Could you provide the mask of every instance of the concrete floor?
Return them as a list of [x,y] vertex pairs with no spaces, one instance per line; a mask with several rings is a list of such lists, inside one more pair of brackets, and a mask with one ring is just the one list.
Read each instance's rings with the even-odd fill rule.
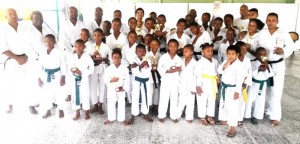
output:
[[[133,126],[125,126],[116,122],[109,126],[103,124],[107,117],[107,115],[92,114],[90,120],[86,120],[72,121],[73,111],[66,111],[66,117],[60,120],[56,114],[45,120],[41,119],[41,115],[33,116],[28,113],[27,109],[22,108],[16,109],[15,114],[9,115],[4,113],[3,104],[0,108],[0,144],[18,143],[29,144],[42,144],[46,143],[65,144],[110,143],[134,143],[138,144],[161,143],[179,143],[188,144],[193,143],[197,144],[204,143],[222,144],[233,143],[246,144],[250,143],[259,144],[274,143],[278,144],[285,143],[300,143],[300,94],[300,53],[297,53],[293,61],[286,60],[287,66],[284,93],[282,100],[283,117],[281,125],[275,128],[271,126],[270,122],[267,117],[257,125],[252,125],[248,120],[244,124],[244,128],[238,128],[238,132],[235,138],[227,138],[225,135],[228,129],[227,126],[207,126],[200,125],[197,118],[191,125],[182,119],[179,123],[175,124],[168,119],[165,124],[159,123],[157,117],[151,124],[144,121],[139,116]],[[128,107],[126,111],[128,118],[130,110]]]

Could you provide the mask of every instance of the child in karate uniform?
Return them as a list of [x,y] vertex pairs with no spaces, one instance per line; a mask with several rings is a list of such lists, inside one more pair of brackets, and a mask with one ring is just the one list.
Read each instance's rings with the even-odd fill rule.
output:
[[222,84],[219,111],[219,121],[220,119],[222,125],[227,125],[227,121],[230,128],[229,129],[227,136],[230,137],[234,137],[236,133],[236,131],[235,127],[236,127],[238,123],[239,111],[239,97],[241,94],[242,85],[244,78],[243,71],[243,67],[242,63],[238,58],[240,52],[237,46],[233,45],[230,45],[227,49],[227,60],[224,61],[218,68],[218,73],[222,75],[222,81],[221,86]]
[[151,104],[152,100],[151,94],[149,90],[152,82],[151,75],[151,60],[146,57],[146,49],[145,45],[139,43],[136,47],[136,56],[131,65],[133,78],[132,81],[132,106],[131,111],[132,115],[130,121],[129,119],[128,123],[133,125],[135,117],[139,115],[140,111],[144,116],[144,119],[149,122],[153,122],[152,118],[148,115],[149,111],[149,108]]
[[181,67],[180,76],[179,96],[178,105],[178,119],[181,118],[184,108],[185,106],[186,108],[185,113],[187,122],[192,123],[192,122],[194,118],[194,109],[195,99],[196,87],[195,72],[194,70],[197,63],[195,59],[193,57],[193,53],[194,49],[193,45],[189,44],[183,47],[183,54],[184,58],[182,59],[182,63]]
[[[125,125],[129,124],[125,121],[125,91],[129,88],[128,86],[128,82],[130,78],[128,68],[121,64],[122,55],[120,49],[113,49],[112,54],[112,58],[113,64],[112,64],[108,67],[107,68],[104,75],[104,81],[107,86],[107,108],[108,120],[104,123],[105,125],[110,124],[117,119],[117,121],[121,122]],[[118,104],[116,107],[116,103]]]
[[217,78],[217,73],[218,61],[214,58],[213,57],[213,48],[214,48],[213,44],[210,44],[206,43],[201,45],[202,51],[202,56],[200,60],[198,62],[196,66],[195,73],[197,80],[197,88],[196,86],[197,93],[197,97],[198,115],[200,119],[201,124],[206,125],[211,124],[211,125],[215,124],[213,118],[215,114],[215,108],[216,94],[218,90],[217,86],[218,76]]
[[[262,120],[264,115],[265,101],[266,92],[267,86],[270,86],[270,83],[269,78],[273,76],[274,74],[272,68],[267,62],[267,54],[266,49],[262,48],[264,47],[260,47],[256,49],[256,56],[258,57],[251,62],[252,70],[252,81],[253,83],[249,86],[248,91],[249,100],[247,101],[246,106],[245,118],[251,118],[251,123],[254,124],[258,124],[258,120]],[[252,110],[253,107],[253,112]]]
[[93,73],[94,69],[94,64],[91,58],[88,54],[84,53],[85,44],[83,40],[80,39],[75,41],[75,45],[74,46],[76,51],[77,52],[72,55],[68,61],[69,81],[70,79],[69,83],[71,88],[71,93],[72,109],[76,111],[76,113],[73,119],[74,120],[78,120],[80,117],[80,108],[82,108],[85,112],[85,120],[90,119],[89,111],[90,107],[90,101],[89,99],[90,95],[90,91],[89,76]]
[[180,68],[182,61],[181,59],[176,53],[178,49],[179,44],[177,40],[175,39],[170,39],[168,43],[168,50],[169,52],[163,55],[162,56],[159,61],[158,65],[158,69],[159,73],[161,76],[161,87],[159,104],[158,111],[158,117],[162,123],[165,122],[165,119],[168,107],[169,101],[170,99],[170,118],[176,123],[178,122],[177,117],[178,91],[180,78],[179,74]]
[[44,40],[46,48],[41,53],[39,57],[38,62],[40,65],[42,70],[41,71],[38,80],[39,85],[42,89],[42,95],[44,95],[41,102],[41,106],[46,109],[46,113],[43,116],[44,119],[49,117],[51,115],[51,111],[50,111],[53,106],[52,104],[54,100],[54,96],[55,97],[58,105],[59,112],[59,116],[60,118],[64,117],[64,114],[63,110],[65,105],[65,99],[63,91],[65,83],[66,69],[67,66],[65,57],[62,51],[54,46],[56,42],[55,40],[55,36],[51,34],[49,34],[45,36],[45,40]]

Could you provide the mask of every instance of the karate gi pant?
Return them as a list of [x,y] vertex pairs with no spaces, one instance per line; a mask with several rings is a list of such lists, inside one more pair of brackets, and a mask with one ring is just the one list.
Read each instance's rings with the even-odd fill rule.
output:
[[94,105],[98,103],[98,102],[103,103],[105,102],[106,98],[106,87],[103,79],[104,73],[93,73],[90,77],[90,94],[91,104]]
[[194,111],[195,99],[195,95],[190,92],[192,91],[187,90],[183,90],[179,95],[178,107],[177,111],[178,109],[177,117],[178,119],[181,118],[185,105],[186,107],[185,113],[186,115],[185,119],[188,120],[193,120],[194,118]]
[[216,102],[215,98],[214,98],[212,93],[204,92],[200,95],[202,96],[197,95],[197,103],[198,117],[203,118],[207,117],[205,116],[214,117],[215,113],[215,102]]
[[[264,113],[265,104],[265,100],[267,84],[265,82],[263,88],[261,92],[261,95],[258,95],[259,89],[260,84],[258,83],[254,83],[253,85],[249,86],[248,91],[248,99],[249,97],[247,104],[246,102],[245,118],[251,118],[252,116],[256,118],[257,119],[263,119]],[[253,112],[252,110],[253,108]]]
[[70,84],[72,93],[71,95],[72,107],[73,110],[79,110],[81,107],[82,104],[82,109],[86,111],[90,109],[90,103],[89,98],[90,94],[89,79],[88,77],[82,77],[82,80],[80,81],[79,92],[79,100],[80,104],[77,105],[76,102],[76,86],[75,77],[73,77],[73,82],[72,80]]
[[150,96],[152,97],[152,103],[150,104],[154,105],[158,105],[159,103],[159,99],[160,85],[159,83],[156,84],[157,86],[157,88],[155,88],[155,84],[153,83],[154,84],[150,84],[153,86],[150,86],[149,90],[151,94]]
[[165,118],[168,109],[169,99],[170,101],[170,118],[173,120],[177,119],[177,115],[178,111],[177,109],[178,105],[178,92],[179,82],[177,82],[171,79],[173,77],[171,77],[161,81],[160,97],[158,111],[158,118],[161,119]]
[[38,83],[38,77],[40,69],[38,68],[40,68],[37,61],[33,60],[35,61],[28,61],[25,66],[25,77],[26,85],[29,87],[26,90],[27,104],[30,106],[34,106],[38,105],[38,97],[42,96],[41,95],[41,92]]
[[[108,120],[111,121],[115,121],[117,118],[117,121],[121,122],[125,121],[125,92],[117,92],[116,93],[115,88],[108,87],[107,92],[108,96],[107,97],[107,108]],[[117,102],[117,107],[116,105]]]
[[132,89],[133,85],[132,87],[132,81],[134,81],[134,79],[133,75],[130,75],[130,80],[129,78],[128,85],[129,87],[127,91],[126,92],[126,96],[129,103],[132,103]]
[[[132,82],[132,98],[131,111],[132,115],[137,116],[138,116],[140,112],[146,115],[149,113],[149,105],[152,101],[151,92],[148,90],[150,90],[150,86],[149,79],[146,83],[147,92],[147,96],[146,97],[146,92],[144,86],[144,84],[138,81],[134,80]],[[140,96],[141,93],[141,98]],[[141,100],[141,104],[140,102]]]
[[230,87],[227,87],[225,91],[225,102],[224,104],[224,100],[222,97],[222,93],[223,89],[221,87],[221,92],[219,108],[219,115],[218,119],[222,121],[227,121],[228,125],[233,127],[237,126],[238,122],[239,114],[239,99],[234,100],[234,88]]
[[241,93],[239,97],[239,116],[238,121],[241,121],[242,122],[244,118],[245,113],[246,103],[244,99],[243,93],[241,90]]

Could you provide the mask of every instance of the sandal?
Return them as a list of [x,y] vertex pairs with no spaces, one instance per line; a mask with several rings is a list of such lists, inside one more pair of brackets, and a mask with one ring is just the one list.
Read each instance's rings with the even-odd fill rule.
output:
[[205,126],[208,126],[208,124],[205,118],[201,118],[200,121],[201,124]]
[[234,137],[235,137],[236,133],[236,131],[233,133],[228,132],[226,136],[231,138]]
[[280,125],[280,122],[276,120],[273,120],[272,122],[272,126],[275,127]]
[[258,124],[258,122],[256,118],[254,117],[252,118],[251,119],[251,123],[254,124]]
[[210,117],[208,117],[207,120],[208,124],[213,125],[215,124],[215,121]]

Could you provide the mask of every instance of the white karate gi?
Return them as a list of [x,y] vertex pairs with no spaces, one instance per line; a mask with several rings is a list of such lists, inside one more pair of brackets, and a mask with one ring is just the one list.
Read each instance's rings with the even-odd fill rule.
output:
[[[196,41],[193,45],[194,47],[194,56],[195,54],[199,60],[201,57],[200,52],[202,52],[202,48],[200,48],[201,45],[205,43],[211,43],[211,39],[209,33],[205,31],[202,33],[202,34]],[[196,36],[195,34],[191,39],[191,43],[193,43],[194,39],[195,41]],[[196,54],[195,53],[196,51]]]
[[[103,61],[103,62],[98,65],[99,66],[94,66],[94,70],[90,77],[90,96],[91,104],[94,105],[98,103],[98,102],[103,103],[105,102],[106,96],[106,87],[103,78],[105,70],[106,69],[108,65]],[[110,61],[111,59],[111,55],[112,51],[111,50],[106,44],[102,42],[99,47],[98,50],[99,53],[101,58],[108,58]],[[96,44],[94,43],[87,49],[87,53],[89,56],[93,56],[96,50]]]
[[[252,116],[256,118],[257,119],[263,119],[264,113],[265,103],[265,99],[267,87],[268,87],[267,82],[264,82],[263,85],[262,90],[259,89],[260,85],[260,83],[252,82],[248,89],[248,101],[246,104],[245,118],[251,118]],[[258,72],[258,69],[261,64],[261,62],[257,60],[251,62],[252,77],[257,80],[261,81],[265,81],[267,80],[274,75],[271,65],[269,65],[269,70],[271,71],[265,70],[267,71],[262,71]],[[252,110],[253,107],[253,112]]]
[[185,113],[186,115],[186,120],[193,120],[194,118],[194,112],[195,98],[195,94],[192,94],[192,92],[195,93],[196,91],[196,84],[195,67],[197,63],[192,57],[191,61],[186,65],[185,64],[185,58],[182,59],[182,60],[180,76],[179,96],[178,104],[178,108],[177,119],[181,118],[185,105],[186,107]]
[[[157,66],[160,58],[161,56],[160,52],[158,50],[156,54],[152,54],[154,53],[151,51],[147,53],[147,56],[149,60],[150,58],[152,65],[155,60],[156,67],[156,71],[151,71],[152,77],[151,77],[153,81],[152,85],[154,86],[150,86],[150,90],[149,90],[151,94],[152,98],[152,104],[154,105],[158,105],[159,103],[159,99],[160,85],[160,81],[159,83],[160,79],[159,78],[160,76],[157,70]],[[157,87],[155,87],[155,82],[156,84]]]
[[160,96],[158,112],[158,118],[162,119],[166,117],[169,101],[170,99],[170,118],[174,120],[177,119],[177,115],[178,109],[177,111],[178,101],[178,93],[179,83],[180,79],[179,72],[169,73],[165,73],[173,66],[180,67],[182,62],[181,58],[177,55],[176,54],[172,60],[171,56],[167,53],[162,55],[158,63],[158,70],[161,76],[161,83]]
[[[132,68],[132,75],[133,79],[132,80],[132,106],[131,111],[132,115],[137,116],[138,116],[140,112],[146,115],[149,113],[149,108],[152,103],[152,98],[150,88],[152,83],[151,70],[152,69],[151,64],[151,60],[147,58],[145,61],[147,61],[149,66],[150,67],[145,67],[140,69],[138,68],[140,67]],[[135,63],[138,65],[142,64],[142,63],[144,60],[145,59],[141,60],[137,57],[135,57],[134,62]],[[146,82],[144,83],[137,80],[137,78],[140,78],[145,80]],[[140,103],[141,108],[140,110],[139,105]]]
[[[252,83],[252,74],[251,63],[250,59],[245,56],[242,62],[242,69],[244,70],[243,75],[244,73],[244,82],[243,82],[246,86],[246,90],[248,89],[248,85],[249,87]],[[243,94],[242,90],[241,93],[241,94],[239,98],[240,102],[239,100],[239,119],[237,120],[242,121],[243,121],[243,120],[245,113],[245,108],[246,104]]]
[[[227,49],[230,45],[228,41],[225,43],[222,42],[222,43],[219,48],[218,51],[218,60],[219,64],[222,64],[223,61],[227,60]],[[236,40],[233,44],[234,46],[236,44]]]
[[122,49],[123,47],[127,42],[127,36],[126,36],[122,33],[120,33],[119,37],[117,39],[115,38],[113,33],[111,34],[110,35],[106,37],[106,43],[111,49],[118,48]]
[[182,38],[178,38],[178,37],[177,33],[175,33],[171,35],[170,36],[167,40],[167,44],[169,40],[172,39],[176,39],[177,40],[179,44],[178,49],[180,49],[184,47],[185,45],[190,44],[191,44],[191,40],[189,36],[187,34],[183,33],[181,37]]
[[248,31],[248,29],[249,19],[245,19],[238,18],[234,19],[233,24],[233,26],[239,27],[238,28],[240,32],[243,31]]
[[[40,64],[39,77],[42,81],[44,85],[43,84],[42,90],[42,94],[40,97],[41,106],[43,110],[49,110],[53,107],[52,104],[54,101],[54,97],[55,99],[59,110],[64,110],[66,105],[65,99],[67,96],[65,93],[65,86],[61,86],[60,83],[61,77],[63,76],[67,77],[67,68],[66,59],[62,50],[55,47],[55,49],[54,47],[48,55],[47,53],[47,49],[42,50],[39,57],[38,62]],[[50,82],[48,78],[47,68],[48,69],[58,69],[56,68],[60,68],[60,70],[54,73],[49,75],[50,77]],[[67,84],[67,79],[66,82]]]
[[218,34],[216,35],[218,36],[215,36],[214,31],[215,30],[212,31],[208,34],[210,34],[211,41],[212,41],[219,36],[222,36],[222,39],[220,41],[216,41],[214,44],[214,51],[218,51],[221,44],[222,44],[224,39],[226,39],[225,35],[226,37],[226,33],[224,33],[224,32],[220,30]]
[[[250,50],[255,52],[256,50],[259,46],[259,37],[258,33],[255,33],[252,37],[251,35],[250,37],[248,32],[247,35],[241,40],[244,42],[250,44]],[[248,53],[246,56],[251,60],[255,59],[255,56],[251,55],[253,54]]]
[[[78,110],[80,109],[80,105],[82,105],[82,109],[85,110],[85,111],[90,109],[90,86],[89,77],[94,71],[94,63],[90,56],[88,54],[84,53],[83,53],[81,57],[79,59],[77,53],[74,53],[68,60],[68,68],[69,74],[67,75],[71,78],[69,78],[70,81],[68,82],[71,88],[71,93],[72,109],[74,110]],[[80,82],[76,83],[75,79],[76,77],[71,71],[72,68],[78,68],[81,72],[82,73]],[[76,85],[79,85],[79,104],[76,104],[76,101],[78,101],[76,94]]]
[[61,26],[59,34],[59,39],[61,44],[60,46],[64,49],[65,49],[67,53],[71,54],[73,53],[72,48],[74,45],[76,40],[80,39],[80,35],[81,29],[86,28],[87,28],[84,23],[79,20],[78,19],[76,23],[74,26],[70,20],[66,20],[64,24]]
[[[261,30],[259,33],[259,45],[263,47],[267,50],[269,61],[276,61],[282,58],[284,60],[283,61],[276,63],[270,65],[272,66],[274,73],[274,86],[273,86],[269,88],[270,92],[267,95],[266,99],[268,99],[267,102],[267,111],[266,113],[270,115],[270,119],[272,120],[276,120],[280,121],[281,117],[281,99],[283,91],[285,72],[285,58],[289,57],[292,53],[294,49],[294,44],[289,34],[289,33],[282,31],[280,28],[277,30],[271,35],[268,29]],[[280,55],[274,54],[275,47],[278,47],[283,48],[284,54]]]
[[[226,38],[227,30],[229,30],[225,27],[221,28],[221,29],[223,36],[223,38]],[[235,35],[236,35],[235,39],[239,38],[238,37],[238,35],[240,31],[237,29],[233,28],[235,31]]]
[[93,31],[98,28],[100,28],[102,31],[103,27],[103,19],[100,24],[99,26],[96,21],[94,19],[88,23],[87,26],[90,33],[92,40],[93,38]]
[[207,114],[207,116],[214,117],[215,113],[215,111],[216,93],[218,92],[217,83],[217,73],[218,63],[216,59],[212,58],[212,61],[210,61],[206,58],[202,56],[202,57],[198,62],[195,69],[195,73],[197,82],[196,81],[197,86],[200,86],[203,92],[201,95],[197,95],[197,96],[198,116],[201,118],[205,118]]
[[[227,121],[228,125],[231,126],[237,126],[238,122],[239,114],[239,99],[234,100],[234,94],[235,92],[239,94],[239,97],[242,96],[241,93],[242,85],[244,76],[242,68],[243,68],[242,63],[240,60],[236,59],[235,61],[224,70],[223,69],[224,64],[228,61],[226,59],[218,68],[218,73],[223,75],[222,76],[222,84],[232,85],[231,86],[233,87],[228,87],[223,89],[224,85],[222,85],[221,92],[220,102],[219,107],[219,115],[218,119],[222,121]],[[223,90],[225,93],[225,100],[224,102],[223,95],[222,96]]]
[[[104,81],[107,86],[107,108],[108,120],[111,121],[115,121],[117,116],[117,120],[120,122],[125,121],[125,92],[128,88],[128,82],[130,78],[129,75],[128,68],[122,65],[121,65],[118,67],[117,67],[113,64],[112,64],[105,70],[104,79]],[[123,92],[116,92],[116,88],[117,88],[122,86],[125,91]],[[112,78],[117,77],[118,77],[120,81],[116,82],[110,82]],[[117,109],[116,107],[116,103],[118,102]],[[116,113],[117,111],[117,115]]]
[[153,35],[155,31],[156,30],[152,29],[149,31],[145,28],[144,27],[141,31],[141,34],[144,38],[145,36],[145,35],[149,34]]

